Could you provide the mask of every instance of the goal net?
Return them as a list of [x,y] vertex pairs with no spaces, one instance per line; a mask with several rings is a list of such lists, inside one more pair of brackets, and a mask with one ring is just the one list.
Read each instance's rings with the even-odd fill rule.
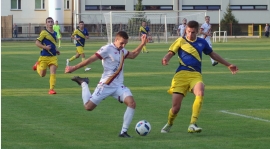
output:
[[144,20],[149,27],[151,35],[154,42],[157,43],[161,42],[166,43],[171,40],[178,38],[177,31],[179,25],[182,24],[182,20],[186,17],[187,21],[195,20],[200,24],[204,23],[204,18],[206,14],[206,11],[167,11],[163,12],[149,11],[142,11],[122,12],[116,11],[118,12],[113,12],[103,13],[105,21],[108,43],[113,42],[114,35],[119,31],[126,31],[129,36],[129,42],[136,41],[140,41],[140,37],[139,28]]

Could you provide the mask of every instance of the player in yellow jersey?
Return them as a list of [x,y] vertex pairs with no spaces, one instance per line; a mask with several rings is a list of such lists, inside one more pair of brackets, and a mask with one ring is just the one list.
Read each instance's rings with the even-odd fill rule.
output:
[[[139,36],[140,36],[144,34],[146,35],[148,40],[146,41],[149,42],[153,42],[152,39],[151,33],[150,32],[150,28],[147,26],[145,21],[142,22],[142,26],[140,26],[139,32]],[[148,53],[146,46],[146,44],[145,44],[142,50],[142,54],[144,52]]]
[[[87,30],[88,29],[84,28],[84,23],[85,22],[81,21],[79,23],[79,28],[74,31],[71,37],[72,38],[76,40],[76,55],[72,56],[71,58],[66,60],[66,65],[68,66],[70,62],[80,57],[81,54],[82,57],[82,61],[86,60],[85,59],[84,49],[85,43],[85,39],[89,39],[89,35]],[[86,65],[85,68],[84,66],[86,72],[87,71],[91,70],[91,68],[88,68]]]
[[178,113],[181,107],[182,100],[186,95],[188,91],[192,92],[195,96],[195,98],[192,109],[192,114],[190,124],[188,128],[188,133],[201,132],[202,128],[198,127],[196,123],[202,106],[204,94],[204,85],[201,72],[202,54],[208,55],[215,60],[224,65],[234,74],[238,71],[238,67],[228,62],[212,50],[207,41],[203,39],[196,36],[199,30],[199,23],[195,21],[189,21],[186,28],[186,36],[178,38],[170,47],[168,53],[163,57],[162,61],[162,65],[167,65],[171,58],[176,54],[179,58],[179,65],[174,76],[172,80],[170,90],[169,88],[168,93],[172,94],[172,107],[169,111],[167,124],[161,129],[161,133],[167,133],[169,132]]
[[37,38],[36,42],[36,46],[40,48],[41,48],[40,55],[39,59],[38,60],[33,67],[33,70],[38,72],[37,73],[42,77],[45,77],[47,68],[48,66],[50,70],[50,81],[49,79],[50,85],[49,94],[56,94],[56,91],[55,93],[54,89],[56,82],[56,70],[58,66],[58,60],[56,55],[58,55],[61,53],[57,50],[56,46],[57,34],[53,29],[54,20],[50,17],[49,17],[47,18],[46,19],[46,29],[42,30],[39,37]]
[[58,21],[55,21],[55,24],[53,26],[53,30],[57,33],[58,45],[59,49],[61,46],[61,37],[62,39],[61,29],[58,23]]

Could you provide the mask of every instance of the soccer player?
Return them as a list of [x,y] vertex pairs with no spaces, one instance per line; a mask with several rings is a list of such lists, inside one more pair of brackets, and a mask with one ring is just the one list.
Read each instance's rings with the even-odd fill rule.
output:
[[[146,35],[148,40],[148,42],[153,42],[152,39],[151,33],[150,32],[150,28],[147,26],[145,21],[143,21],[142,24],[142,26],[140,26],[139,33],[139,37],[142,35]],[[148,53],[146,46],[146,43],[144,47],[143,46],[142,54],[144,52]]]
[[170,47],[168,53],[163,57],[162,61],[162,65],[168,65],[169,61],[174,55],[178,55],[180,64],[176,70],[176,72],[172,80],[170,89],[168,91],[169,94],[172,94],[172,107],[169,111],[167,124],[161,129],[161,133],[167,133],[169,132],[178,113],[181,107],[182,100],[186,95],[188,91],[192,92],[195,96],[195,98],[192,109],[192,114],[190,124],[188,128],[189,133],[197,132],[201,132],[202,130],[196,123],[199,116],[203,101],[204,93],[204,85],[201,72],[202,53],[208,55],[215,60],[224,65],[234,74],[238,71],[238,67],[228,62],[212,50],[208,43],[203,39],[196,36],[198,32],[199,28],[199,23],[195,21],[188,21],[186,31],[186,36],[178,38]]
[[38,72],[37,73],[42,77],[45,77],[47,68],[48,66],[50,70],[50,79],[49,81],[50,85],[49,94],[56,94],[55,90],[54,89],[56,82],[56,70],[58,66],[58,62],[56,54],[60,55],[59,54],[61,53],[57,50],[56,44],[56,40],[57,34],[53,29],[54,20],[50,17],[49,17],[47,18],[46,19],[46,29],[41,31],[40,35],[37,39],[35,44],[36,44],[37,47],[41,48],[40,56],[38,60],[33,67],[33,70]]
[[125,48],[129,38],[127,33],[123,31],[119,31],[116,35],[114,43],[109,44],[102,47],[94,54],[87,59],[74,66],[66,66],[65,73],[70,73],[82,67],[92,63],[98,60],[98,59],[102,60],[102,64],[104,69],[100,80],[92,95],[90,92],[88,86],[89,81],[88,78],[81,78],[78,76],[73,77],[72,80],[78,83],[82,88],[82,97],[84,106],[86,110],[90,111],[94,110],[99,103],[104,99],[109,96],[111,96],[121,103],[126,103],[127,108],[124,114],[122,128],[119,137],[129,138],[131,136],[126,133],[133,118],[136,105],[135,101],[131,92],[130,89],[123,84],[124,78],[123,72],[125,59],[133,59],[137,57],[141,51],[146,42],[146,35],[141,35],[141,43],[132,51],[127,51]]
[[[89,35],[87,30],[88,29],[84,28],[84,22],[82,21],[79,22],[79,27],[75,30],[71,36],[71,38],[75,39],[76,41],[76,55],[72,56],[71,58],[66,60],[66,65],[68,66],[70,62],[80,57],[81,54],[82,60],[83,61],[85,60],[84,47],[85,43],[85,39],[89,39]],[[85,71],[88,71],[92,69],[85,66]]]
[[57,33],[58,45],[59,43],[58,48],[62,47],[61,46],[61,40],[62,36],[61,33],[61,29],[59,25],[58,26],[58,21],[56,20],[54,25],[53,26],[53,30]]
[[180,24],[177,31],[179,37],[180,36],[182,37],[185,36],[185,32],[187,20],[185,17],[182,21],[182,22],[181,26]]
[[[202,25],[200,29],[201,38],[204,38],[207,42],[212,49],[211,36],[212,36],[211,33],[211,29],[210,18],[209,16],[205,16],[205,23],[203,24]],[[214,60],[211,58],[210,57],[211,61],[213,67],[214,66],[218,64],[218,62]]]

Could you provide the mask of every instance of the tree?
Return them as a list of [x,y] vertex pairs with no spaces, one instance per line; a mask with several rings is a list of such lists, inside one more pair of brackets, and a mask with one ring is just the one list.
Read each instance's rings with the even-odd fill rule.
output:
[[143,7],[142,2],[144,0],[138,0],[137,4],[135,6],[135,11],[140,11],[140,12],[136,12],[133,16],[133,17],[129,19],[128,24],[128,29],[129,35],[136,35],[134,36],[138,35],[139,31],[139,27],[140,27],[143,21],[145,21],[148,25],[150,22],[150,20],[147,20],[147,16],[144,14],[146,13],[141,11],[143,11]]
[[241,33],[241,29],[239,25],[238,21],[233,14],[230,8],[230,4],[229,4],[226,9],[226,12],[224,12],[223,19],[221,21],[221,30],[226,31],[230,35],[240,35]]

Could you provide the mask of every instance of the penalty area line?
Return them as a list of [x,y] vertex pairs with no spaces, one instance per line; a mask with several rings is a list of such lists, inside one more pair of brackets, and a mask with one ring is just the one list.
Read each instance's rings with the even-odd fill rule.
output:
[[252,119],[266,122],[270,122],[270,120],[260,118],[246,115],[236,113],[225,111],[227,110],[221,110],[220,112],[233,115],[243,117]]

